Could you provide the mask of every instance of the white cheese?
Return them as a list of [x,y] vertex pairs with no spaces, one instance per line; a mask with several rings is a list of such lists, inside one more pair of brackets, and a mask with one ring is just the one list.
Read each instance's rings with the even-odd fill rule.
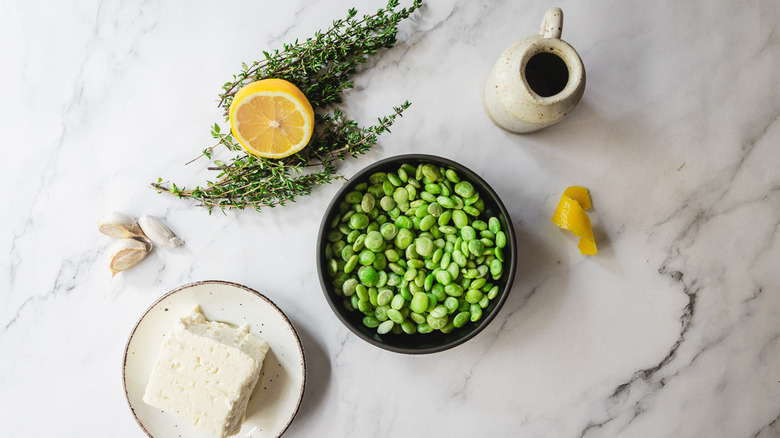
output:
[[250,396],[259,378],[266,352],[270,349],[267,343],[249,332],[249,326],[233,327],[224,323],[207,320],[197,307],[188,315],[182,318],[166,336],[143,398],[146,403],[186,420],[207,432],[219,437],[234,435],[240,430]]

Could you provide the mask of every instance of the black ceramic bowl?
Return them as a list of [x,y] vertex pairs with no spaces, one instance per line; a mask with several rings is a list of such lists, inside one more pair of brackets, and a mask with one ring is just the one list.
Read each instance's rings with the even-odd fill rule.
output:
[[[492,321],[506,300],[511,288],[515,274],[517,257],[516,238],[508,212],[496,193],[481,177],[463,165],[447,159],[430,155],[410,154],[391,157],[377,162],[365,168],[352,177],[336,194],[327,209],[320,226],[316,255],[319,279],[327,301],[336,315],[351,331],[364,340],[378,347],[399,353],[416,354],[439,352],[459,345],[474,337]],[[493,284],[498,285],[500,292],[483,311],[482,318],[476,322],[469,322],[464,326],[453,330],[447,334],[437,331],[425,334],[388,333],[383,335],[377,334],[375,328],[367,328],[362,321],[364,314],[358,310],[350,311],[343,305],[344,297],[336,294],[334,290],[333,279],[328,273],[326,255],[327,235],[330,230],[330,224],[339,212],[339,206],[346,194],[353,190],[356,185],[367,181],[369,176],[376,172],[384,172],[397,171],[403,163],[408,163],[415,167],[421,163],[430,163],[455,170],[463,180],[469,180],[484,201],[485,208],[479,219],[485,219],[492,216],[498,217],[508,241],[504,250],[504,270],[500,280],[488,280]]]

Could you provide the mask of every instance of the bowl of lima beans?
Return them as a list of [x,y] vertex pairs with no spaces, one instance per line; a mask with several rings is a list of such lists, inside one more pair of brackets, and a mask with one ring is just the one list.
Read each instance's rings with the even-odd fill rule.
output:
[[367,166],[347,181],[327,207],[320,226],[316,254],[319,279],[327,302],[339,320],[357,336],[375,346],[398,353],[419,354],[440,352],[462,344],[477,335],[495,318],[508,296],[515,276],[517,259],[516,236],[507,210],[494,190],[477,174],[459,163],[433,155],[409,154],[387,158]]

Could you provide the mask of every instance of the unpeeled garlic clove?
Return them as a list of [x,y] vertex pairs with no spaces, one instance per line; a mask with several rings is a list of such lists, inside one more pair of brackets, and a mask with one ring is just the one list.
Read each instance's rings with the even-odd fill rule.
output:
[[105,235],[110,237],[121,238],[140,237],[144,235],[136,220],[123,213],[114,211],[103,216],[98,222],[98,230]]
[[169,228],[156,218],[149,215],[143,215],[139,218],[138,223],[144,234],[153,242],[159,245],[171,248],[175,248],[183,245],[184,241],[173,233]]
[[109,256],[109,268],[112,273],[112,277],[118,273],[127,269],[135,265],[145,258],[149,252],[149,247],[145,242],[131,238],[123,238],[112,245]]
[[132,238],[141,242],[146,246],[147,252],[151,252],[154,246],[152,242],[146,235],[142,233],[141,236],[136,237]]

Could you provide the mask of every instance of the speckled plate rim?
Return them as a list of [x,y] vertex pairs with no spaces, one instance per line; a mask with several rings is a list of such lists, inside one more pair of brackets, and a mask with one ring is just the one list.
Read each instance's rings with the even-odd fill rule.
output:
[[124,351],[122,365],[122,373],[123,387],[126,400],[136,422],[148,437],[158,438],[151,434],[139,417],[131,401],[127,383],[127,369],[128,353],[134,337],[139,327],[151,311],[172,295],[193,287],[211,284],[216,284],[235,288],[254,295],[269,305],[272,310],[276,311],[289,327],[290,331],[294,336],[300,354],[301,372],[301,383],[297,400],[294,409],[290,413],[288,421],[275,436],[280,437],[284,434],[292,423],[300,408],[305,391],[307,373],[305,355],[301,340],[294,326],[285,313],[269,298],[249,287],[233,282],[221,280],[205,280],[185,284],[165,294],[159,298],[146,309],[134,326],[128,338]]

